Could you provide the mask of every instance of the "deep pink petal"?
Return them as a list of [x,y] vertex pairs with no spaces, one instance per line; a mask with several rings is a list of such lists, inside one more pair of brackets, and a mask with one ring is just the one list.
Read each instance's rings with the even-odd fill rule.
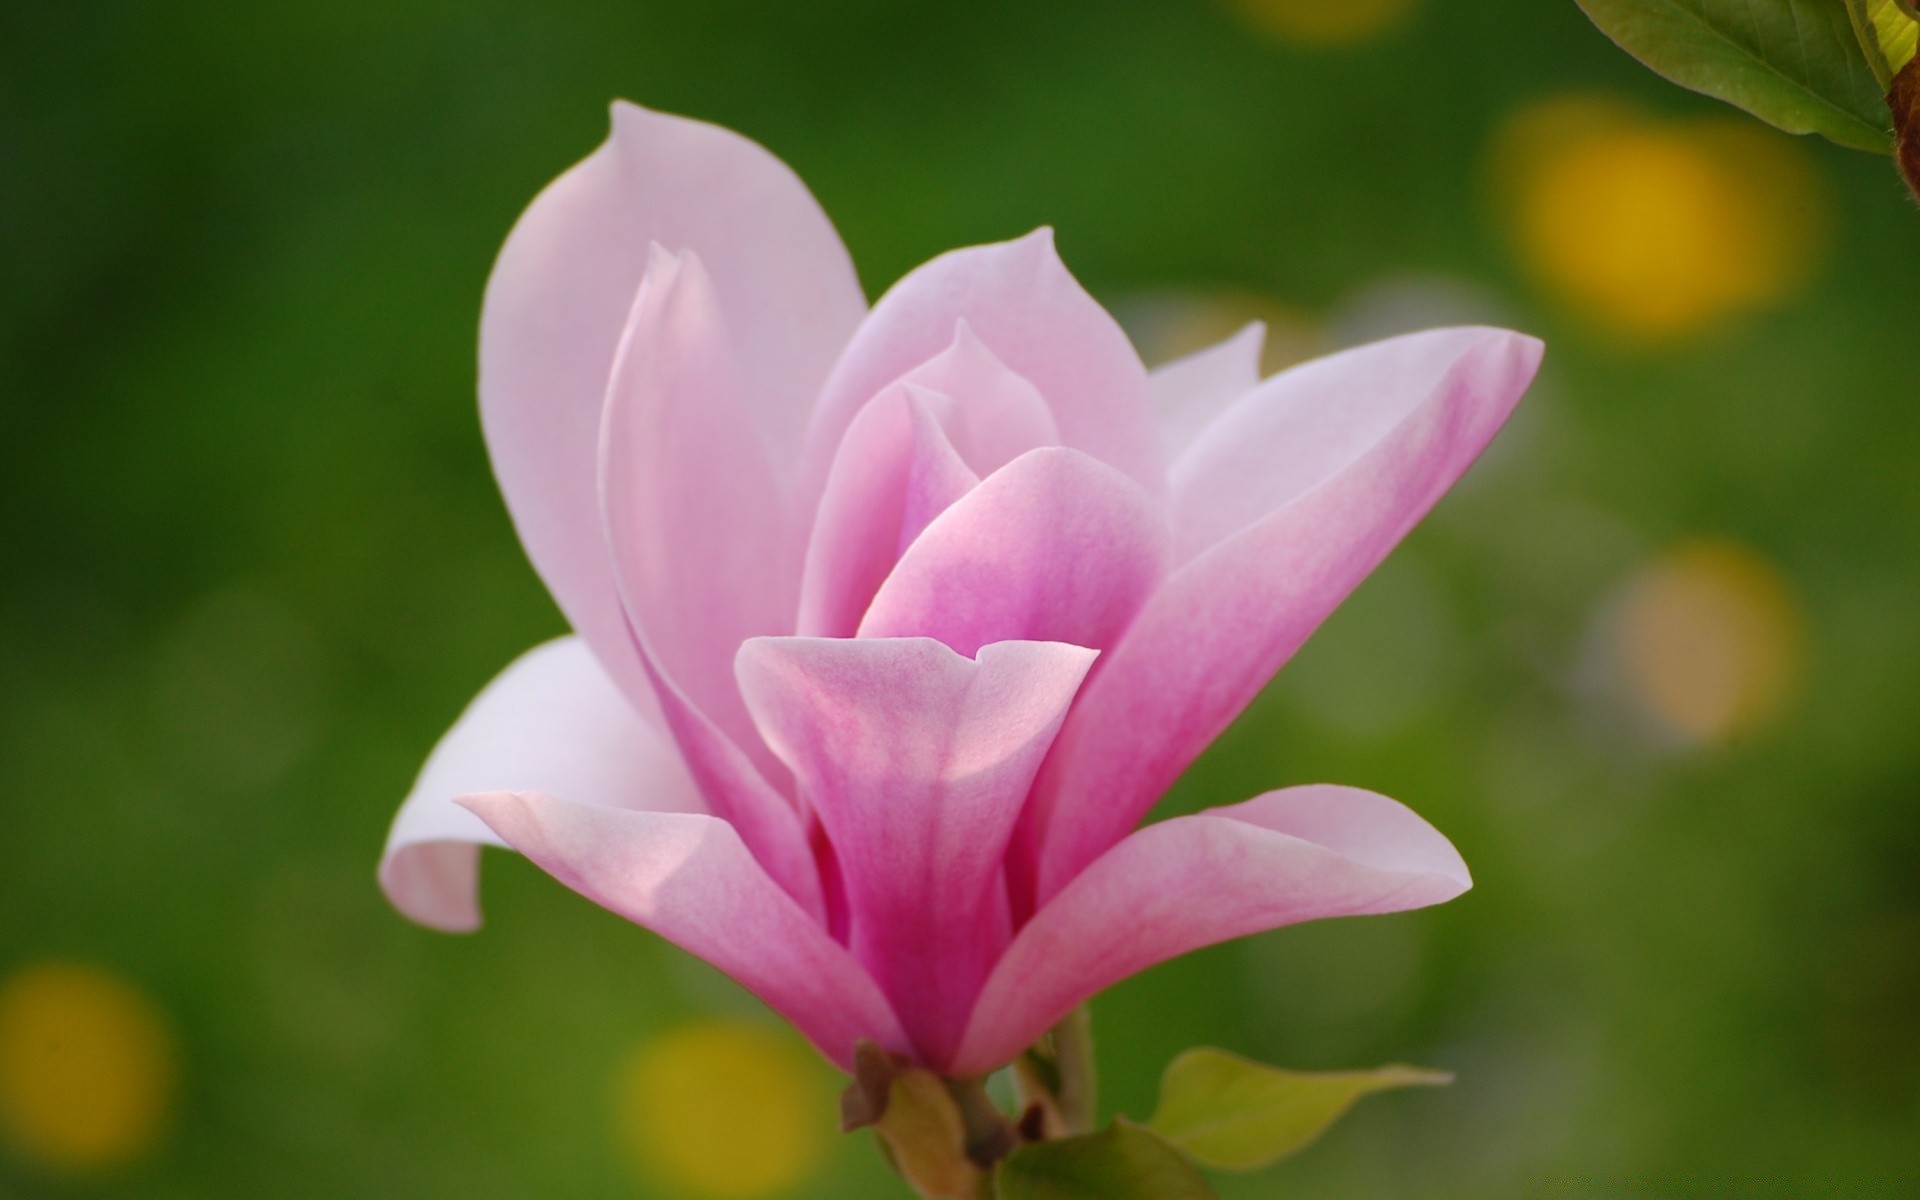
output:
[[1164,469],[1142,364],[1120,327],[1075,281],[1056,255],[1050,230],[1042,229],[1020,240],[950,252],[913,271],[887,292],[861,327],[828,379],[807,438],[808,495],[817,495],[835,447],[857,411],[880,390],[948,348],[962,320],[1002,364],[1037,388],[1051,410],[1062,444],[1085,451],[1130,475],[1152,495],[1164,495]]
[[952,1053],[979,987],[1012,931],[999,875],[1002,855],[1037,768],[1096,652],[1058,643],[1003,642],[983,647],[976,661],[925,638],[875,640],[786,638],[749,641],[738,662],[741,687],[766,739],[788,764],[833,842],[850,907],[850,946],[893,1001],[921,1060],[937,1067]]
[[812,530],[801,587],[798,632],[805,636],[852,637],[874,596],[905,548],[931,520],[980,481],[964,462],[923,400],[903,385],[886,388],[863,409],[843,438]]
[[1328,917],[1396,912],[1443,902],[1471,887],[1467,869],[1449,842],[1416,814],[1388,798],[1358,789],[1321,785],[1276,791],[1238,805],[1165,821],[1134,833],[1092,864],[1024,926],[987,983],[950,1070],[962,1076],[983,1074],[1005,1064],[1086,998],[1140,970],[1202,946],[1271,928]]
[[739,346],[745,400],[767,439],[791,457],[817,388],[866,309],[852,266],[834,230],[799,180],[766,151],[729,130],[616,103],[608,141],[546,189],[523,215],[503,248],[488,285],[481,332],[480,406],[490,455],[521,541],[560,607],[630,697],[650,707],[640,669],[631,652],[601,533],[595,484],[597,441],[609,372],[653,243],[698,253],[711,271]]
[[702,801],[672,744],[634,709],[581,639],[569,636],[534,648],[513,662],[476,697],[434,749],[394,821],[379,868],[380,884],[394,906],[415,922],[449,932],[471,931],[480,925],[477,889],[479,846],[503,844],[483,822],[453,801],[471,792],[511,789],[562,791],[584,803],[661,812],[700,812]]
[[728,974],[794,1024],[833,1062],[849,1070],[856,1041],[869,1038],[895,1053],[909,1049],[907,1041],[884,996],[856,960],[764,873],[731,826],[712,816],[629,812],[583,805],[527,792],[467,796],[463,802],[505,841],[570,888],[611,911],[649,929]]
[[[1404,388],[1387,407],[1398,419],[1380,420],[1381,400],[1370,394],[1351,398],[1356,427],[1373,432],[1374,441],[1361,447],[1338,422],[1267,420],[1269,408],[1292,413],[1298,394],[1320,394],[1332,408],[1350,402],[1319,373],[1293,372],[1275,377],[1220,418],[1183,457],[1178,472],[1188,542],[1229,525],[1225,513],[1241,513],[1243,493],[1205,481],[1198,464],[1212,460],[1246,487],[1280,503],[1180,567],[1155,593],[1082,693],[1041,775],[1030,820],[1043,832],[1042,902],[1131,829],[1195,756],[1220,733],[1311,633],[1452,485],[1496,433],[1538,368],[1540,343],[1501,330],[1438,334],[1439,342],[1401,339],[1332,361],[1356,383],[1398,377]],[[1402,355],[1417,355],[1427,374],[1373,371],[1365,354]],[[1258,470],[1238,468],[1253,459],[1272,462],[1273,479],[1310,480],[1303,494],[1278,484],[1265,493]],[[1235,439],[1265,432],[1280,440],[1314,431],[1326,434],[1323,442],[1266,441],[1243,446]],[[1450,360],[1426,354],[1434,343],[1453,347]]]
[[1169,536],[1159,505],[1131,479],[1085,454],[1064,447],[1030,451],[987,479],[933,521],[905,553],[875,597],[858,632],[861,637],[935,637],[963,655],[991,642],[1007,640],[1059,641],[1100,648],[1114,644],[1165,574]]
[[747,636],[790,633],[797,599],[801,549],[789,525],[786,500],[766,446],[749,419],[719,298],[698,256],[658,253],[636,300],[607,391],[599,464],[606,543],[620,594],[656,665],[700,712],[755,760],[777,785],[782,770],[760,746],[733,681],[732,657]]
[[1265,334],[1265,324],[1256,320],[1226,340],[1157,368],[1149,374],[1149,390],[1159,421],[1162,446],[1170,463],[1178,460],[1197,435],[1225,409],[1257,386]]

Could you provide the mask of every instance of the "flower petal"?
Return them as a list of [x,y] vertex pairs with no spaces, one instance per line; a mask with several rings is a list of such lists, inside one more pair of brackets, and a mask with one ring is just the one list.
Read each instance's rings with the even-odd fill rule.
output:
[[601,443],[600,479],[606,543],[642,665],[665,720],[712,812],[733,824],[765,869],[811,912],[820,912],[819,882],[799,814],[780,790],[787,770],[761,743],[732,678],[732,660],[743,639],[791,629],[799,556],[765,447],[745,418],[717,298],[699,257],[658,252],[638,295],[609,387]]
[[1059,643],[1003,642],[984,647],[973,660],[926,638],[876,640],[761,638],[743,645],[737,665],[743,692],[766,739],[789,765],[832,841],[850,902],[850,947],[894,1002],[922,1062],[939,1068],[954,1049],[978,990],[1011,932],[1000,870],[1002,855],[1039,764],[1096,652]]
[[866,308],[850,262],[833,228],[800,181],[764,149],[724,129],[619,103],[613,108],[611,136],[600,148],[549,186],[523,214],[500,254],[488,285],[481,330],[480,399],[489,452],[509,510],[529,556],[575,630],[585,637],[631,699],[650,705],[639,665],[634,661],[602,540],[595,483],[596,448],[609,372],[653,243],[699,253],[710,268],[739,341],[746,399],[768,438],[791,456],[814,395]]
[[1398,337],[1314,360],[1277,375],[1229,407],[1189,445],[1170,471],[1171,504],[1179,561],[1184,562],[1340,474],[1453,384],[1473,389],[1469,402],[1510,408],[1530,381],[1539,356],[1539,343],[1504,330],[1466,327],[1432,330]]
[[790,633],[797,599],[801,548],[791,536],[784,496],[764,443],[748,418],[718,297],[699,257],[658,251],[634,305],[607,392],[601,440],[600,475],[605,536],[619,593],[658,668],[682,690],[689,701],[749,755],[758,750],[771,782],[780,780],[780,768],[760,748],[732,678],[732,660],[741,641],[753,635]]
[[1319,785],[1272,792],[1241,804],[1172,819],[1136,832],[1103,855],[1054,898],[1020,931],[986,985],[950,1070],[961,1076],[984,1074],[1006,1063],[1084,1000],[1116,981],[1190,950],[1253,932],[1320,918],[1394,912],[1444,902],[1471,887],[1468,870],[1448,841],[1412,811],[1383,796],[1353,788]]
[[[1279,505],[1179,567],[1152,597],[1083,692],[1037,783],[1033,816],[1042,844],[1041,902],[1130,830],[1200,751],[1220,733],[1311,633],[1452,485],[1493,437],[1529,383],[1541,357],[1538,341],[1502,330],[1472,330],[1398,339],[1369,350],[1394,362],[1408,354],[1425,364],[1426,375],[1361,369],[1365,354],[1339,355],[1334,369],[1358,382],[1397,377],[1405,387],[1390,405],[1362,394],[1355,421],[1375,439],[1362,447],[1336,422],[1267,420],[1269,408],[1292,413],[1297,394],[1317,394],[1330,385],[1324,377],[1299,371],[1276,376],[1233,407],[1184,455],[1179,469],[1185,545],[1224,527],[1250,504],[1243,492],[1202,482],[1198,463],[1215,461],[1250,493],[1272,497]],[[1304,493],[1261,483],[1258,471],[1238,467],[1263,451],[1275,478],[1307,481]],[[1277,440],[1319,432],[1323,442],[1267,440],[1242,452],[1235,440],[1265,432]],[[1436,344],[1452,347],[1451,360],[1426,353]]]
[[798,631],[803,636],[850,637],[901,554],[932,519],[980,482],[962,459],[924,399],[931,394],[900,384],[885,389],[862,409],[842,441],[815,520],[802,578]]
[[1169,462],[1173,462],[1220,413],[1259,384],[1265,325],[1257,320],[1224,341],[1156,368],[1149,375],[1149,391],[1159,420],[1161,443]]
[[1064,445],[1078,448],[1128,474],[1156,497],[1164,494],[1164,470],[1142,364],[1120,327],[1076,282],[1056,255],[1050,230],[1042,229],[1016,241],[950,252],[916,269],[887,292],[858,331],[828,379],[810,429],[807,448],[808,495],[817,495],[835,446],[856,412],[883,388],[949,347],[962,320],[1006,367],[1035,386],[1048,404]]
[[859,637],[935,637],[965,656],[992,642],[1008,640],[1058,641],[1099,648],[1114,644],[1165,574],[1169,535],[1159,505],[1131,479],[1082,452],[1059,447],[1030,451],[988,478],[934,520],[904,554],[875,597],[859,629]]
[[659,671],[649,647],[636,633],[641,660],[659,700],[665,724],[709,810],[734,828],[764,870],[810,915],[824,923],[828,916],[825,886],[800,813],[790,799],[773,788],[743,750],[687,699],[675,683]]
[[503,839],[571,889],[720,968],[794,1024],[833,1062],[850,1071],[856,1042],[864,1037],[896,1053],[907,1049],[907,1041],[884,996],[855,959],[766,875],[729,824],[712,816],[629,812],[578,804],[527,792],[468,796],[463,802]]
[[617,689],[587,645],[577,637],[565,637],[529,650],[486,686],[437,745],[395,818],[379,868],[381,886],[395,907],[415,922],[450,932],[470,931],[481,924],[476,892],[479,845],[504,845],[482,822],[454,802],[457,796],[506,788],[561,790],[585,803],[666,812],[700,812],[702,802],[676,752]]
[[901,383],[938,394],[929,402],[963,460],[978,476],[987,476],[1030,449],[1061,444],[1058,427],[1041,393],[1031,383],[1005,366],[962,319],[948,348],[902,377]]

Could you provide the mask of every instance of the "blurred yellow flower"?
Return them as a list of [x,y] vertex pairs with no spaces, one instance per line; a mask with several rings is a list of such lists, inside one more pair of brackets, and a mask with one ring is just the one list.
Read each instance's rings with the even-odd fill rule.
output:
[[1678,546],[1642,569],[1627,585],[1618,617],[1620,665],[1632,696],[1667,730],[1688,742],[1719,744],[1763,726],[1781,711],[1798,681],[1804,653],[1806,619],[1793,588],[1771,564],[1740,545],[1703,540]]
[[58,1173],[87,1174],[118,1167],[152,1150],[165,1130],[174,1097],[177,1073],[175,1040],[165,1015],[134,985],[104,970],[79,963],[44,962],[19,969],[0,986],[0,1132],[24,1156]]
[[1418,0],[1230,0],[1234,8],[1263,32],[1285,43],[1307,46],[1335,46],[1356,43],[1391,29],[1414,11]]
[[783,1029],[754,1022],[714,1019],[684,1025],[639,1047],[623,1066],[617,1082],[616,1106],[619,1131],[638,1168],[650,1177],[662,1178],[693,1195],[740,1200],[776,1195],[795,1186],[819,1167],[833,1132],[824,1116],[834,1111],[821,1064],[803,1044]]
[[1606,100],[1575,98],[1548,102],[1515,116],[1495,144],[1495,169],[1511,234],[1525,269],[1560,300],[1608,333],[1637,342],[1668,342],[1707,331],[1731,317],[1778,303],[1804,282],[1826,239],[1825,197],[1821,181],[1798,143],[1749,121],[1729,117],[1675,122],[1652,118]]

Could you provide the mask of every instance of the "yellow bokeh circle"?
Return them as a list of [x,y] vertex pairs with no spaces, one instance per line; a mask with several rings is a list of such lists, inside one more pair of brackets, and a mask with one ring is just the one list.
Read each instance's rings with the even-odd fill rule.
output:
[[1299,46],[1338,46],[1359,42],[1392,29],[1415,10],[1418,0],[1230,0],[1234,8],[1257,28],[1277,40]]
[[44,962],[19,969],[0,985],[0,1132],[18,1153],[56,1172],[82,1174],[112,1169],[143,1156],[158,1143],[170,1116],[177,1078],[177,1055],[170,1023],[154,1003],[132,984],[100,968],[73,962]]
[[1800,146],[1788,138],[1736,117],[1669,122],[1602,100],[1572,99],[1544,104],[1513,119],[1497,144],[1496,162],[1507,221],[1523,265],[1544,287],[1605,332],[1641,342],[1672,341],[1709,330],[1733,316],[1777,304],[1804,282],[1824,241],[1826,223],[1823,187]]
[[834,1106],[820,1061],[788,1031],[762,1023],[715,1019],[686,1024],[640,1046],[622,1066],[616,1085],[616,1119],[621,1138],[639,1170],[693,1195],[729,1200],[774,1196],[790,1189],[817,1170],[832,1139]]
[[1796,592],[1770,563],[1741,546],[1716,540],[1683,544],[1642,569],[1626,586],[1619,615],[1620,667],[1635,699],[1663,728],[1685,742],[1720,744],[1766,725],[1782,711],[1800,677],[1805,646],[1805,617]]

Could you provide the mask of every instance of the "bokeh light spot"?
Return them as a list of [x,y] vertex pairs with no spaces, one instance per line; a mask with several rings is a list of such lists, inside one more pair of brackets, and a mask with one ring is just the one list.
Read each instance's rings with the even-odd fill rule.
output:
[[1641,570],[1626,586],[1619,615],[1620,668],[1635,700],[1668,731],[1691,743],[1720,743],[1762,726],[1780,713],[1799,677],[1804,650],[1804,616],[1796,593],[1773,566],[1747,549],[1727,542],[1705,541],[1680,545]]
[[1825,240],[1825,198],[1820,179],[1796,142],[1748,122],[1718,117],[1686,122],[1654,119],[1605,100],[1572,99],[1550,102],[1516,116],[1496,144],[1495,163],[1512,236],[1524,267],[1562,302],[1611,335],[1642,342],[1669,342],[1708,331],[1732,317],[1779,303],[1804,282]]
[[1418,0],[1230,0],[1234,7],[1259,30],[1285,43],[1304,46],[1339,46],[1359,42],[1393,29],[1416,9]]
[[169,1022],[153,1001],[127,981],[102,969],[78,963],[45,962],[21,968],[0,985],[0,1129],[22,1155],[60,1173],[85,1174],[107,1170],[140,1158],[156,1145],[166,1126],[175,1092],[177,1056]]
[[831,1138],[833,1108],[818,1060],[787,1031],[757,1022],[714,1019],[684,1025],[643,1045],[625,1062],[617,1081],[617,1118],[621,1135],[640,1170],[697,1196],[743,1199],[776,1195],[796,1186],[818,1168]]

